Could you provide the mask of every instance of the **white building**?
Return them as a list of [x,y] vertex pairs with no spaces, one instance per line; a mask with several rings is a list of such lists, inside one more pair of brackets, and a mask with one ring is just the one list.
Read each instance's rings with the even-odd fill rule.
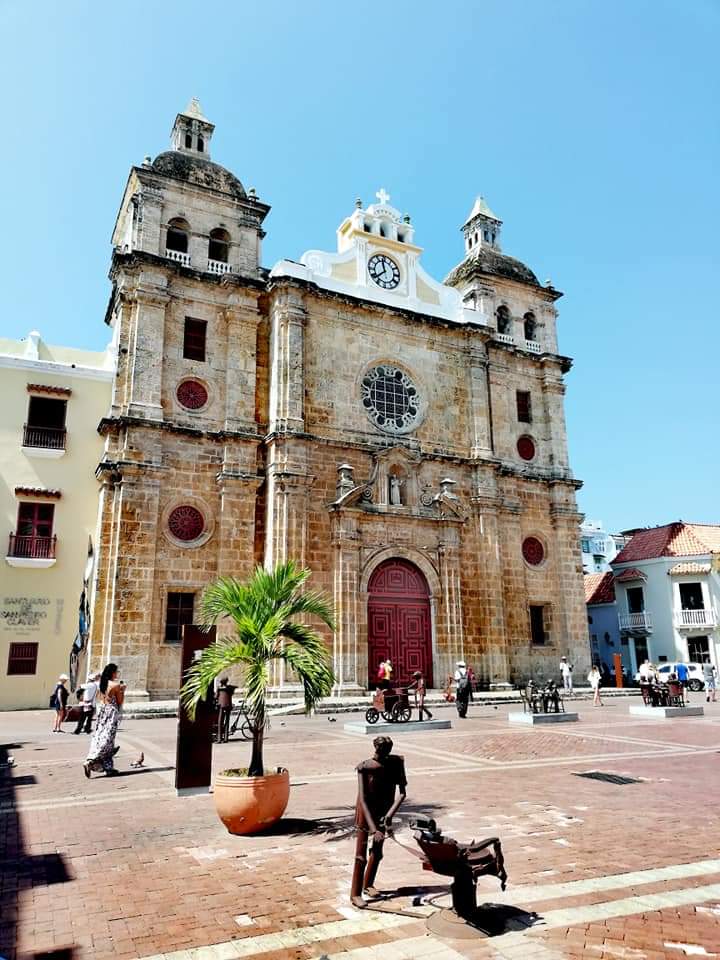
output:
[[691,524],[679,521],[662,526],[637,531],[612,563],[622,645],[627,645],[633,673],[647,656],[653,662],[701,662],[708,655],[716,666],[720,666],[720,635],[717,612],[720,607],[720,525]]
[[583,571],[586,574],[605,572],[611,570],[610,563],[629,541],[631,537],[620,534],[610,534],[605,531],[602,523],[597,521],[586,521],[581,524],[580,530]]

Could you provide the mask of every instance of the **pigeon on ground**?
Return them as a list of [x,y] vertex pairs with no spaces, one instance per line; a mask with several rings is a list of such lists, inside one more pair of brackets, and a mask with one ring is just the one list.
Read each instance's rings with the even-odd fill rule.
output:
[[334,717],[328,717],[328,722],[336,722],[336,718]]
[[142,751],[140,755],[136,761],[131,762],[130,766],[133,768],[138,768],[143,767],[144,763],[144,754]]

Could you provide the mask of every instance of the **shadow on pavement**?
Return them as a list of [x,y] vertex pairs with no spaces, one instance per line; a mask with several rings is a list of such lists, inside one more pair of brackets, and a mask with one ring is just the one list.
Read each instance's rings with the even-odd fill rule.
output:
[[[1,852],[0,871],[3,881],[0,885],[0,955],[8,960],[15,960],[18,956],[17,945],[17,931],[19,916],[19,896],[21,891],[26,891],[36,887],[68,882],[70,878],[63,855],[58,853],[34,854],[26,853],[20,815],[15,804],[16,787],[20,783],[29,785],[37,782],[33,775],[13,776],[14,767],[9,765],[12,755],[23,748],[22,743],[0,744],[0,786],[4,808],[2,822],[3,847]],[[70,946],[45,952],[25,953],[21,955],[22,960],[39,960],[43,958],[56,958],[60,960],[71,960],[75,953],[74,947]]]

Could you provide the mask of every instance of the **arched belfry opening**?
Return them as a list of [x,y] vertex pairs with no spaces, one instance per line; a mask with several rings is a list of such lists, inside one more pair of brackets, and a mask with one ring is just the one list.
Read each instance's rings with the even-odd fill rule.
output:
[[393,683],[405,685],[411,680],[413,671],[422,670],[428,687],[433,685],[432,628],[430,593],[426,578],[417,566],[404,558],[391,558],[379,564],[370,577],[368,588],[368,679],[370,690],[375,688],[379,662],[390,656],[394,668]]

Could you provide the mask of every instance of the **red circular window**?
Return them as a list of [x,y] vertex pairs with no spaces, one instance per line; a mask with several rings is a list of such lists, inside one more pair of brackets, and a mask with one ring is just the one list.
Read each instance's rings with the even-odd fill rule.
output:
[[174,508],[168,517],[168,527],[172,535],[180,541],[188,542],[197,539],[203,532],[205,525],[204,517],[200,511],[191,505],[184,505]]
[[535,566],[539,565],[543,562],[545,554],[543,545],[539,539],[535,537],[528,537],[523,541],[522,548],[523,557],[528,564]]
[[203,384],[195,380],[185,380],[177,388],[176,395],[178,402],[187,409],[196,410],[205,406],[208,400],[208,393]]
[[520,437],[517,442],[517,450],[520,457],[526,461],[530,461],[534,459],[536,452],[534,441],[530,436],[525,435]]

